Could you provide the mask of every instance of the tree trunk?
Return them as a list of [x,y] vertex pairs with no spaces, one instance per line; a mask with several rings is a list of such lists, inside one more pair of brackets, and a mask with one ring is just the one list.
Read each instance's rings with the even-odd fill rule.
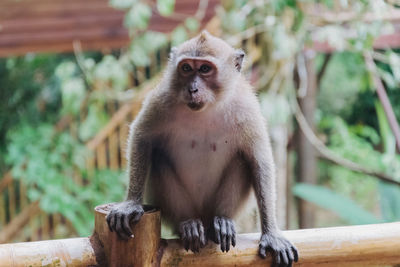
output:
[[[298,145],[297,149],[298,161],[298,181],[304,183],[315,184],[317,181],[317,163],[316,152],[313,146],[309,142],[304,134],[298,129]],[[315,53],[311,51],[304,52],[306,72],[307,72],[306,79],[306,92],[305,96],[299,99],[299,105],[307,121],[313,130],[315,128],[314,117],[316,106],[316,98],[317,78],[315,70],[314,61]],[[314,227],[315,219],[315,214],[314,207],[309,203],[303,200],[299,200],[299,228],[310,228]]]

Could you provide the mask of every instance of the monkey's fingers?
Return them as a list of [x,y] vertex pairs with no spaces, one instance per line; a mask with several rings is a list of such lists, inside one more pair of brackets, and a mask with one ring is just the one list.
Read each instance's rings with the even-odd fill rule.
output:
[[200,238],[198,230],[197,223],[198,222],[194,221],[191,224],[191,229],[192,241],[192,245],[191,250],[194,252],[199,252],[200,246]]
[[226,232],[227,230],[226,239],[226,251],[227,253],[230,249],[230,247],[232,239],[232,232],[231,225],[229,220],[224,221],[226,222]]
[[273,253],[273,258],[271,266],[274,267],[280,267],[282,263],[281,256],[280,258],[280,253]]
[[131,238],[135,237],[134,236],[132,232],[132,230],[130,226],[130,221],[128,216],[124,216],[122,220],[122,230]]
[[266,247],[261,244],[259,246],[259,254],[262,258],[266,258],[267,254]]
[[133,212],[132,211],[129,217],[129,220],[133,222],[134,223],[138,222],[141,218],[143,216],[144,212],[143,208],[141,206],[137,207]]
[[200,240],[200,246],[203,247],[205,246],[207,242],[206,239],[204,228],[202,223],[199,223],[198,225],[198,229]]
[[298,262],[298,253],[297,248],[292,245],[291,248],[292,251],[294,255],[294,261],[297,262]]
[[232,234],[232,246],[235,247],[236,245],[236,233],[234,224],[232,222],[231,226]]
[[128,240],[130,237],[131,236],[126,234],[122,227],[122,223],[124,219],[125,215],[123,214],[118,214],[118,213],[115,215],[116,219],[116,226],[115,228],[116,232],[120,238],[124,240]]
[[285,250],[284,250],[279,253],[280,255],[281,262],[283,266],[292,266],[292,265],[291,261],[289,261],[287,254]]
[[185,247],[186,250],[192,249],[191,247],[192,241],[192,237],[190,229],[188,226],[189,225],[185,225],[184,229],[186,234]]
[[226,241],[227,234],[227,230],[226,223],[224,219],[220,219],[219,221],[220,225],[220,231],[221,249],[224,253],[225,252],[227,248],[227,239]]
[[181,225],[180,228],[181,239],[183,242],[184,247],[187,252],[189,248],[189,246],[188,240],[186,234],[185,225]]
[[214,220],[213,226],[214,226],[215,241],[218,245],[219,244],[221,243],[220,232],[220,219],[219,217],[215,217]]
[[114,230],[115,232],[116,227],[115,229],[115,222],[116,224],[115,217],[115,213],[112,213],[108,216],[110,217],[109,222],[110,220],[109,227],[113,233]]
[[113,232],[113,230],[111,226],[111,217],[112,217],[110,213],[109,213],[106,218],[107,224],[109,228],[110,232]]

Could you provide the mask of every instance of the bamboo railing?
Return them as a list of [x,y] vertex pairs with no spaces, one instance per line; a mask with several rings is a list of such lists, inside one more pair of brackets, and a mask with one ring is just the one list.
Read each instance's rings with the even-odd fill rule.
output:
[[[221,252],[219,246],[210,241],[199,253],[186,252],[179,240],[162,240],[160,234],[161,227],[160,212],[154,209],[146,212],[138,223],[132,226],[134,238],[128,241],[120,240],[115,233],[109,231],[105,218],[113,203],[95,207],[95,230],[93,236],[86,238],[78,238],[0,245],[0,266],[16,267],[21,266],[123,266],[200,266],[204,267],[233,266],[270,266],[271,258],[261,259],[258,255],[259,233],[237,235],[237,245],[228,252]],[[299,254],[299,261],[293,266],[380,266],[395,265],[400,263],[400,223],[379,224],[285,231],[282,234],[287,238],[297,247]]]

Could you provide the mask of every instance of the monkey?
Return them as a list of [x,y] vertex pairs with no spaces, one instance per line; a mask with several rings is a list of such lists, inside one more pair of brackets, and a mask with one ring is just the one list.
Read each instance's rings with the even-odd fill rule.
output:
[[274,266],[289,266],[298,261],[298,253],[296,247],[282,235],[277,226],[275,210],[276,193],[275,188],[275,170],[266,123],[261,113],[256,94],[242,72],[245,53],[239,49],[235,49],[221,39],[203,31],[197,36],[172,49],[163,77],[157,86],[146,97],[139,113],[130,126],[127,151],[128,171],[130,180],[126,201],[118,203],[111,209],[106,219],[111,231],[116,232],[121,239],[127,240],[133,237],[130,225],[139,221],[144,212],[142,204],[144,195],[149,195],[153,205],[160,207],[163,220],[171,224],[179,235],[185,249],[197,253],[209,240],[218,244],[223,252],[228,252],[232,246],[236,246],[236,232],[233,219],[253,191],[256,197],[261,221],[261,235],[258,252],[261,257],[265,258],[269,252],[272,256]]

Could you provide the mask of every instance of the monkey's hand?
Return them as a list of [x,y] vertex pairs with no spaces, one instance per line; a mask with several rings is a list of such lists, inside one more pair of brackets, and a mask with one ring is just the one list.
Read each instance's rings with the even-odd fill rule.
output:
[[199,252],[199,249],[205,246],[206,244],[206,239],[203,225],[201,221],[197,219],[192,219],[181,222],[179,228],[181,239],[186,250],[191,250],[194,252]]
[[298,253],[296,247],[289,241],[278,233],[276,234],[262,234],[260,241],[259,248],[259,255],[263,258],[267,257],[267,252],[271,253],[272,258],[272,262],[271,267],[280,266],[292,266],[292,263],[298,261]]
[[111,232],[115,231],[120,238],[124,240],[128,240],[129,238],[133,238],[132,230],[130,226],[130,222],[137,223],[140,219],[144,212],[142,205],[135,203],[132,201],[125,201],[115,205],[109,213],[106,218],[109,228]]

